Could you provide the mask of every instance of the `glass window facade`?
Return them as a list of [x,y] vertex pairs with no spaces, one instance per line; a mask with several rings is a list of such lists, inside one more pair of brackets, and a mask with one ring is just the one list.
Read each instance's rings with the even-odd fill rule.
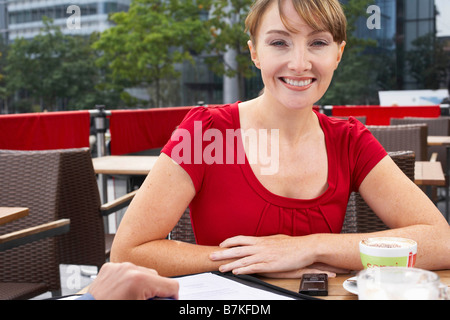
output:
[[[60,5],[54,5],[46,7],[13,11],[9,12],[9,25],[41,21],[44,16],[55,20],[58,19],[64,19],[68,17],[66,10],[69,5],[65,3]],[[124,11],[128,10],[128,5],[121,4],[111,1],[101,3],[95,2],[77,5],[80,7],[82,17],[87,16],[101,14],[107,14],[115,12]]]
[[[406,53],[413,48],[413,42],[418,38],[429,34],[436,35],[436,12],[434,0],[377,0],[373,3],[380,8],[381,29],[369,29],[367,26],[367,20],[371,13],[364,15],[357,21],[355,37],[366,39],[373,39],[377,41],[377,47],[375,50],[379,52],[389,52],[396,56],[397,81],[398,89],[416,89],[417,87],[414,81],[410,76],[406,64],[405,59]],[[342,0],[341,3],[346,4],[349,0]],[[370,52],[375,49],[369,49]]]

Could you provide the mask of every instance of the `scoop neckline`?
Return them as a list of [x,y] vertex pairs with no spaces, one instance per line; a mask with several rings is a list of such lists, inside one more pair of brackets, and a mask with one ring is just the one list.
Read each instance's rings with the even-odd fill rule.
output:
[[312,110],[318,118],[321,128],[324,133],[327,153],[328,171],[328,177],[327,179],[328,187],[322,194],[315,198],[309,199],[302,199],[285,197],[274,193],[267,189],[259,180],[256,176],[251,167],[244,149],[241,132],[240,118],[239,109],[239,102],[235,102],[231,107],[234,129],[239,131],[237,144],[237,148],[241,149],[245,155],[245,164],[239,165],[250,186],[262,197],[273,204],[284,207],[292,207],[301,208],[310,207],[315,204],[322,202],[328,198],[334,193],[336,185],[336,154],[329,136],[324,129],[325,124],[320,114],[314,110]]

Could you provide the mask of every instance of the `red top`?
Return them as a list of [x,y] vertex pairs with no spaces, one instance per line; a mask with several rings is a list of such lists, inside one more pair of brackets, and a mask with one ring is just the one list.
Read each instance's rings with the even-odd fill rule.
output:
[[246,156],[242,159],[238,154],[245,155],[240,132],[240,127],[238,103],[229,105],[214,107],[197,107],[190,111],[162,151],[178,163],[190,175],[196,190],[196,194],[190,205],[192,223],[197,243],[203,245],[217,245],[227,238],[238,235],[261,236],[280,234],[298,236],[316,233],[340,233],[343,223],[350,193],[358,189],[361,183],[370,171],[387,153],[366,127],[354,118],[347,120],[333,119],[316,112],[325,136],[328,159],[328,189],[317,198],[307,200],[282,197],[267,190],[259,181],[253,172]]

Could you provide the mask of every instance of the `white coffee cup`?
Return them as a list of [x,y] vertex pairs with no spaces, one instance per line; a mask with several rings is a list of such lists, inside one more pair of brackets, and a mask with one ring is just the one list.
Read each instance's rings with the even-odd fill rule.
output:
[[357,278],[358,296],[359,300],[434,300],[445,299],[444,292],[441,286],[440,279],[436,273],[416,268],[394,267],[384,267],[382,268],[370,268],[363,270],[359,273]]

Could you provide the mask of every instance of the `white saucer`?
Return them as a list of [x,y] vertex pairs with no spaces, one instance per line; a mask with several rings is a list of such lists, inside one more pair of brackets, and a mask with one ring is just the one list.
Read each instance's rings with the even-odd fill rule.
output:
[[357,277],[355,276],[344,281],[343,284],[344,289],[348,291],[353,294],[358,295],[358,292],[356,283]]

